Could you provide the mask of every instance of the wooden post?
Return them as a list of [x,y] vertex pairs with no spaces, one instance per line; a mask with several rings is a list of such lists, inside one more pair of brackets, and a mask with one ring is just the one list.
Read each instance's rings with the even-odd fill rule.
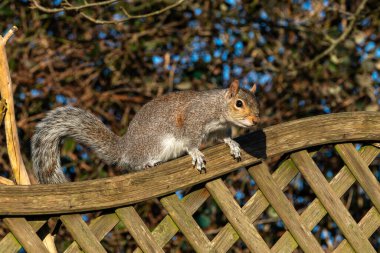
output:
[[20,146],[17,131],[15,116],[14,106],[12,85],[8,63],[7,58],[5,47],[7,42],[17,29],[18,28],[14,26],[3,36],[0,35],[0,91],[1,97],[5,100],[6,104],[6,112],[4,120],[6,134],[6,138],[8,154],[11,166],[16,183],[24,185],[30,185],[30,181],[24,164],[22,158],[20,150]]

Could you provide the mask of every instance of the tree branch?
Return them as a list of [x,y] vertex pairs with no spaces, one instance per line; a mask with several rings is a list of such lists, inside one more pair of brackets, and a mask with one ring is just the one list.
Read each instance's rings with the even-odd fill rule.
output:
[[32,0],[33,4],[32,8],[35,8],[41,11],[48,13],[57,13],[63,11],[79,11],[83,9],[95,7],[100,6],[109,5],[121,1],[119,0],[110,0],[93,3],[87,3],[82,5],[76,6],[74,6],[68,3],[66,3],[66,5],[61,8],[48,8],[43,6],[39,4],[38,0]]
[[124,7],[121,7],[121,10],[126,17],[118,20],[105,20],[96,18],[89,15],[83,12],[85,8],[86,9],[102,6],[104,6],[119,2],[121,0],[110,0],[93,3],[86,3],[82,5],[75,6],[70,3],[66,0],[61,8],[51,8],[45,7],[40,4],[38,0],[32,0],[33,4],[32,8],[35,8],[43,12],[48,13],[57,13],[63,11],[78,11],[81,16],[93,23],[98,24],[113,24],[125,22],[129,20],[154,16],[162,13],[178,6],[186,0],[180,0],[170,5],[158,10],[149,13],[137,15],[130,14]]
[[353,15],[351,20],[348,26],[344,32],[336,39],[329,37],[328,41],[330,41],[331,45],[325,50],[312,59],[302,64],[300,67],[301,68],[311,67],[312,66],[320,60],[331,53],[338,45],[339,44],[345,40],[352,31],[357,20],[361,12],[364,8],[368,0],[363,0],[360,4],[356,11]]
[[95,23],[96,24],[115,24],[128,21],[129,19],[130,18],[126,18],[118,20],[105,20],[94,18],[88,15],[83,12],[78,13],[83,17],[91,22]]
[[166,11],[176,7],[177,6],[183,3],[186,0],[179,0],[179,1],[172,4],[159,10],[151,12],[146,14],[136,15],[132,15],[128,12],[127,11],[124,7],[121,8],[123,12],[127,17],[129,19],[133,19],[144,18],[156,15],[158,15]]
[[14,34],[18,29],[16,26],[14,26],[3,36],[2,41],[3,45],[5,45],[8,41]]

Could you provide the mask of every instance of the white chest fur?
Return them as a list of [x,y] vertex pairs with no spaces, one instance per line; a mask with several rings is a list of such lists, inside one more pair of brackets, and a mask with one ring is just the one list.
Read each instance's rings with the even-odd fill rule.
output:
[[175,158],[183,154],[186,150],[186,142],[183,140],[176,139],[173,135],[168,135],[163,138],[162,142],[162,151],[160,152],[160,156],[159,160],[162,161],[166,161],[170,159]]

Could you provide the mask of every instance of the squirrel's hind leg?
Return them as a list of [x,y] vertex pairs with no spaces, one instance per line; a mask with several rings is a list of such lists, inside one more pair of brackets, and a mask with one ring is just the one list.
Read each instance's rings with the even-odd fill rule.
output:
[[156,161],[158,162],[152,161],[151,161],[147,163],[142,167],[145,169],[160,165],[160,164],[164,163],[161,161]]

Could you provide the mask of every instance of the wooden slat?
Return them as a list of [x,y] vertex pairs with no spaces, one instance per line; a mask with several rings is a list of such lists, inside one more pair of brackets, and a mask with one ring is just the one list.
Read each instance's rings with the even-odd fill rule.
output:
[[228,222],[219,232],[214,238],[212,241],[212,243],[217,252],[226,252],[232,247],[234,243],[238,241],[240,237],[236,231],[231,224],[231,223]]
[[116,210],[116,213],[120,219],[125,225],[132,236],[141,249],[146,253],[151,252],[164,252],[160,246],[156,242],[151,233],[134,208],[135,207],[127,207],[121,208]]
[[202,230],[193,218],[191,213],[186,210],[182,203],[178,199],[178,198],[175,194],[164,198],[160,200],[164,207],[166,209],[173,220],[184,235],[195,251],[200,252],[213,252],[214,250],[210,242]]
[[367,194],[378,211],[380,211],[380,185],[376,178],[371,171],[364,161],[360,156],[353,145],[349,143],[345,144],[339,144],[335,146],[337,151],[345,163],[357,180],[361,186]]
[[0,176],[0,184],[7,185],[14,185],[14,182],[11,180],[7,178],[3,177]]
[[336,194],[326,180],[317,166],[306,151],[302,151],[291,154],[291,158],[295,163],[297,167],[304,177],[333,220],[336,222],[346,239],[350,242],[351,246],[358,252],[376,252],[357,224]]
[[[262,193],[259,188],[255,193],[242,208],[243,213],[249,218],[251,223],[258,219],[260,215],[264,212],[269,205],[269,203]],[[218,252],[227,252],[239,238],[239,236],[233,228],[230,223],[227,223],[220,231],[215,237],[212,242],[214,246]],[[278,186],[283,190],[298,173],[298,171],[292,161],[289,159],[281,163],[279,167],[273,174],[273,178]]]
[[[154,229],[152,232],[152,235],[156,241],[160,246],[160,247],[164,247],[170,240],[179,230],[177,226],[170,216],[168,214]],[[203,188],[190,193],[181,200],[186,210],[193,215],[206,200],[210,196],[208,192],[205,188]],[[138,248],[133,253],[142,253],[142,249]]]
[[[93,233],[97,240],[101,241],[107,234],[110,231],[116,226],[119,221],[119,220],[118,216],[114,213],[110,213],[112,214],[106,214],[99,217],[92,221],[91,222],[89,226],[90,231]],[[75,240],[65,251],[65,253],[78,253],[82,252],[79,246]]]
[[[380,224],[380,214],[376,208],[374,207],[373,206],[361,220],[359,223],[359,226],[367,238],[371,237],[372,234],[379,228]],[[336,253],[355,253],[355,252],[346,240],[343,240],[333,252]]]
[[63,223],[68,230],[71,234],[73,238],[78,244],[84,252],[91,253],[91,252],[98,253],[106,252],[105,250],[93,233],[92,233],[87,225],[79,214],[75,214],[71,215],[62,215],[60,218]]
[[[301,219],[303,224],[311,231],[323,218],[327,213],[327,212],[317,197],[309,205],[301,215]],[[341,170],[337,174],[330,182],[331,186],[339,198],[343,196],[351,186],[355,183],[355,179],[347,167],[348,166],[343,166]],[[288,231],[286,231],[271,249],[273,253],[291,253],[298,247],[297,243]],[[367,164],[371,164],[374,159],[380,154],[380,150],[371,146],[365,146],[360,149],[360,155]]]
[[239,205],[237,204],[232,195],[221,179],[217,179],[206,184],[206,187],[233,227],[239,235],[251,252],[255,252],[259,253],[270,252],[270,250],[268,246],[259,233],[250,221],[248,217],[243,213]]
[[3,220],[6,225],[18,241],[28,253],[49,253],[49,252],[41,240],[35,232],[32,226],[23,218],[4,218]]
[[[3,253],[17,253],[22,247],[20,244],[11,232],[10,231],[0,242],[0,252]],[[30,226],[32,227],[34,231],[38,231],[46,222],[47,221],[29,221]]]
[[210,195],[207,189],[206,188],[203,188],[196,190],[184,196],[182,200],[181,201],[186,208],[186,210],[192,214],[194,214],[200,207],[210,196]]
[[323,253],[323,250],[313,235],[303,224],[297,212],[290,202],[286,197],[282,191],[276,184],[269,172],[269,169],[265,163],[260,164],[248,170],[251,175],[254,179],[258,186],[284,223],[297,242],[300,247],[306,252],[318,252]]
[[242,148],[242,162],[237,162],[231,158],[229,148],[224,145],[217,145],[204,151],[207,161],[207,173],[200,174],[191,166],[191,158],[187,156],[171,161],[151,169],[116,177],[55,185],[11,186],[0,186],[0,215],[11,215],[56,214],[92,211],[129,205],[159,196],[167,195],[178,189],[183,189],[221,176],[244,166],[249,166],[260,161],[260,157],[269,157],[321,144],[351,141],[380,141],[380,114],[376,112],[356,112],[352,113],[331,114],[298,120],[270,127],[237,139]]

